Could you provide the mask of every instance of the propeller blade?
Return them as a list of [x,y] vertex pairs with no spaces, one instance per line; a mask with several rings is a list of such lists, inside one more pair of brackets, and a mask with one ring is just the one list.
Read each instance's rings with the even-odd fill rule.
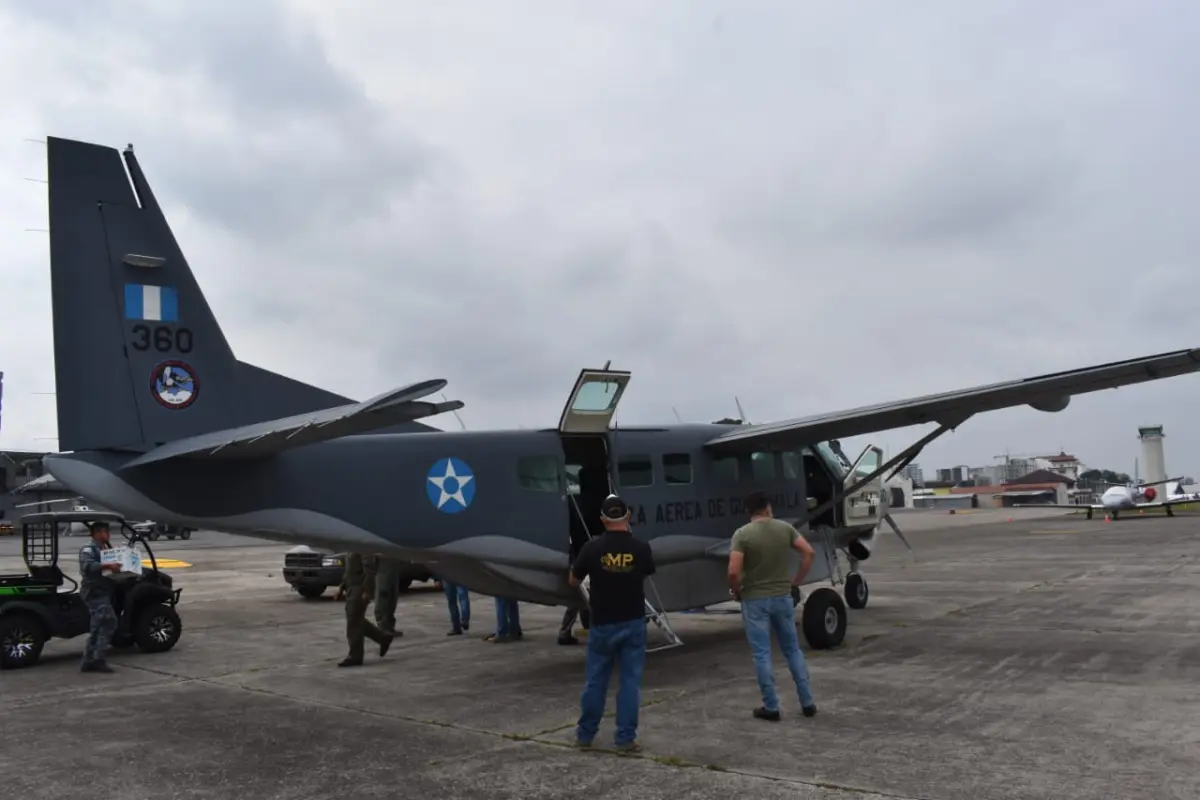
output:
[[912,552],[915,559],[915,552],[905,536],[890,514],[890,513],[884,515],[883,520],[887,522],[889,526],[910,552]]

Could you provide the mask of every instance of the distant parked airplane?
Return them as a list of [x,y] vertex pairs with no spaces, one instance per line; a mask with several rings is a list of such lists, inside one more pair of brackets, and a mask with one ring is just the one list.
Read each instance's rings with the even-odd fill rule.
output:
[[[1164,508],[1169,516],[1174,516],[1173,506],[1196,502],[1200,496],[1182,492],[1181,478],[1173,478],[1147,483],[1110,484],[1101,497],[1098,504],[1014,504],[1014,507],[1060,508],[1078,510],[1087,508],[1087,519],[1092,519],[1096,510],[1103,510],[1116,520],[1121,510],[1138,510],[1152,508]],[[1152,487],[1163,484],[1167,499],[1157,500],[1158,492]]]

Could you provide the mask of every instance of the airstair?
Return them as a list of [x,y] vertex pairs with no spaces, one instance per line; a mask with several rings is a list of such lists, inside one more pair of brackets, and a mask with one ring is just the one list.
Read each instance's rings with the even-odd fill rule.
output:
[[[651,603],[650,598],[645,599],[646,614],[644,619],[647,625],[653,623],[663,635],[666,642],[645,648],[647,653],[669,649],[683,645],[683,641],[672,629],[656,586],[651,575],[644,580],[659,607]],[[590,577],[586,577],[579,587],[585,602],[590,606],[589,588],[590,584]],[[585,519],[574,495],[569,495],[575,512],[581,520]],[[585,524],[584,529],[588,531],[589,541],[592,537],[590,525]]]

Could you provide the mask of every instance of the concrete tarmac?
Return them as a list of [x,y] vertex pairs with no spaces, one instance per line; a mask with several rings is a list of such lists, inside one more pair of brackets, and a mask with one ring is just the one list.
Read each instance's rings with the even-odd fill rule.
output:
[[[807,653],[820,714],[803,719],[780,655],[775,672],[785,715],[779,724],[754,720],[749,713],[761,701],[737,613],[672,614],[685,647],[648,655],[640,724],[641,757],[571,750],[585,651],[554,642],[561,610],[522,604],[523,642],[495,645],[481,640],[495,626],[492,599],[472,595],[472,626],[467,636],[447,637],[448,617],[442,592],[419,584],[401,600],[398,617],[405,634],[382,660],[370,646],[364,668],[336,669],[345,651],[342,608],[331,597],[306,602],[288,589],[280,573],[285,546],[200,531],[189,542],[158,542],[154,553],[192,565],[171,569],[182,592],[183,638],[169,654],[112,651],[115,675],[84,675],[77,670],[84,640],[53,641],[36,668],[0,673],[0,768],[7,798],[35,798],[410,798],[558,798],[576,790],[591,798],[945,798],[1200,798],[1200,518],[1133,517],[1116,522],[1020,510],[896,514],[917,551],[914,559],[888,532],[864,570],[872,594],[867,609],[850,612],[850,633],[840,649]],[[19,539],[0,540],[0,572],[19,567]],[[611,743],[615,683],[597,745]],[[65,570],[73,571],[77,539],[63,539]]]

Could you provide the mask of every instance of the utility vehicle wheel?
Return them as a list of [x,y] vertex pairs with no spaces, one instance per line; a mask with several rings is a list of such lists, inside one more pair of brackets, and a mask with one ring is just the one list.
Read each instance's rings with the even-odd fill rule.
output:
[[185,528],[180,534],[180,538],[185,540],[190,539],[191,534],[191,530]]
[[807,642],[815,649],[827,649],[841,644],[845,636],[848,620],[846,607],[840,595],[831,588],[823,587],[813,592],[806,600],[802,614],[802,628]]
[[323,594],[326,588],[322,586],[302,586],[297,588],[298,593],[305,599],[314,600],[320,598]]
[[31,666],[39,660],[46,638],[45,631],[41,621],[31,614],[22,612],[12,612],[0,618],[0,668],[13,669]]
[[132,629],[136,643],[143,652],[152,653],[159,653],[168,651],[176,644],[181,634],[182,624],[178,613],[170,606],[163,604],[154,604],[139,610]]
[[852,573],[847,576],[844,589],[845,599],[850,608],[857,609],[862,609],[866,607],[869,596],[869,591],[867,583],[860,573]]

